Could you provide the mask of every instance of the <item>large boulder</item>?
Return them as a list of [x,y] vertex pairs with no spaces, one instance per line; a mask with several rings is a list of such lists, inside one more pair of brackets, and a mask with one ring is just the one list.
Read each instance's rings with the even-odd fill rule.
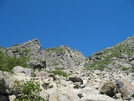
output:
[[90,94],[86,96],[81,98],[80,101],[116,101],[116,100],[106,95],[96,94]]
[[100,93],[105,94],[111,97],[114,96],[114,91],[116,88],[116,84],[112,83],[114,82],[106,81],[104,81],[100,84],[99,89]]
[[81,82],[79,83],[83,84],[83,80],[79,77],[75,76],[71,76],[71,78],[70,76],[68,80],[74,82]]
[[99,91],[96,89],[92,87],[86,87],[84,88],[79,90],[78,95],[80,98],[83,97],[85,97],[91,94],[99,94]]
[[50,96],[49,101],[79,101],[79,98],[73,88],[69,87],[64,87],[62,86],[58,88],[57,89],[54,93],[53,92]]
[[33,71],[32,69],[28,68],[24,68],[20,66],[15,66],[12,70],[14,74],[23,73],[27,76],[31,76],[31,75]]
[[12,74],[8,72],[0,71],[0,94],[4,94],[9,95],[7,94],[12,94],[13,92],[14,81],[18,80],[12,75]]
[[123,99],[131,100],[129,99],[134,98],[134,86],[128,81],[122,78],[118,78],[120,79],[116,80],[116,84],[119,91],[122,95]]

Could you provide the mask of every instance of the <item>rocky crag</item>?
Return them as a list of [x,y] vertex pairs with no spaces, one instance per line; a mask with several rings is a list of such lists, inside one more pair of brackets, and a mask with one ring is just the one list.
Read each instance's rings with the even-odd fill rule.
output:
[[117,69],[127,71],[127,70],[131,72],[132,71],[134,70],[134,37],[130,37],[128,38],[120,43],[119,43],[112,47],[107,48],[101,51],[95,53],[86,60],[86,64],[85,65],[86,69],[102,69],[100,70],[107,69],[113,70]]
[[71,69],[75,69],[77,68],[78,70],[80,64],[84,62],[86,58],[78,51],[77,50],[73,50],[67,46],[65,46],[61,45],[63,46],[52,48],[48,48],[44,50],[41,51],[43,55],[44,59],[45,57],[46,63],[46,67],[49,68],[53,69],[54,68],[60,68]]
[[[134,101],[134,43],[134,37],[130,37],[120,43],[119,43],[112,47],[110,47],[95,53],[86,59],[81,52],[72,49],[67,46],[61,46],[52,48],[48,48],[41,50],[40,42],[36,39],[20,44],[12,46],[8,48],[0,48],[0,52],[2,55],[0,55],[0,64],[1,62],[0,68],[4,67],[9,66],[11,70],[11,73],[4,71],[0,70],[0,101],[15,101],[15,99],[24,95],[18,92],[18,88],[14,87],[14,82],[17,81],[21,82],[22,84],[30,80],[34,81],[39,83],[41,90],[39,95],[46,101]],[[26,63],[28,65],[21,65],[21,61],[16,60],[22,57],[25,57]],[[20,62],[19,67],[17,63],[17,65],[13,67],[10,67],[10,64],[6,63],[2,63],[2,61],[7,62],[16,63]],[[12,58],[7,61],[3,61],[11,57],[15,57],[14,61],[11,61]],[[3,55],[9,56],[5,58]],[[32,101],[34,100],[29,100]]]

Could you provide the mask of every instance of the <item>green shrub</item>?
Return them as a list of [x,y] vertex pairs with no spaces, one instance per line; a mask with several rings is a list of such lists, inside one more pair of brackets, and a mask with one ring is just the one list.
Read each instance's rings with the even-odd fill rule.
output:
[[27,62],[29,59],[26,57],[22,56],[19,58],[17,58],[14,54],[14,57],[11,57],[7,55],[2,53],[1,51],[0,54],[0,70],[11,72],[11,71],[13,68],[14,67],[18,65],[24,67],[28,67]]
[[64,77],[67,77],[71,74],[68,74],[60,69],[55,69],[57,70],[48,71],[49,73],[53,73],[55,75],[60,75]]
[[134,72],[134,66],[132,66],[132,72]]
[[90,65],[86,66],[85,65],[84,70],[93,70],[93,67]]
[[25,49],[24,52],[26,53],[30,53],[31,50],[29,49]]
[[121,69],[122,71],[126,71],[130,69],[128,68],[122,67]]
[[21,95],[22,96],[18,96],[13,100],[16,101],[46,101],[42,98],[41,97],[40,95],[39,97],[41,89],[40,88],[40,84],[31,80],[32,81],[28,81],[22,84],[21,82],[17,81],[15,82],[14,87],[14,88],[18,90],[18,91]]

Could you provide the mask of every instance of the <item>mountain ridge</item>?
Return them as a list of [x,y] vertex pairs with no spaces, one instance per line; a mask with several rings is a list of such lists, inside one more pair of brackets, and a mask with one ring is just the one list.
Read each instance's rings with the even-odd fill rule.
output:
[[[109,47],[95,53],[88,57],[87,61],[86,62],[86,66],[89,65],[91,66],[89,67],[88,68],[92,67],[90,68],[97,68],[97,66],[96,64],[100,65],[98,67],[103,67],[99,69],[104,69],[104,67],[110,67],[111,64],[111,67],[111,68],[117,67],[118,69],[119,65],[123,66],[123,64],[126,65],[127,68],[126,69],[128,68],[128,69],[133,67],[133,63],[134,49],[134,36],[130,37],[115,45],[111,47]],[[112,67],[112,64],[115,65],[113,66]],[[123,68],[125,69],[125,67]],[[122,69],[121,67],[120,69]]]
[[105,48],[105,49],[99,51],[94,53],[90,56],[87,59],[80,51],[72,49],[69,47],[65,45],[63,45],[51,48],[46,48],[43,50],[41,50],[41,45],[38,39],[36,38],[23,43],[14,45],[8,48],[3,48],[1,47],[0,51],[7,55],[13,57],[11,56],[17,55],[15,56],[19,57],[23,56],[30,57],[30,62],[29,60],[28,65],[33,68],[46,68],[53,69],[58,68],[73,69],[77,68],[78,69],[84,69],[82,68],[91,69],[100,69],[102,70],[106,68],[112,69],[113,68],[117,68],[122,67],[119,69],[133,69],[134,61],[133,62],[134,54],[134,36],[130,37],[129,37],[121,42],[114,45],[115,46]]
[[[37,39],[30,40],[26,42],[12,46],[8,48],[4,48],[0,47],[0,88],[4,88],[0,90],[0,101],[21,101],[25,99],[31,101],[35,100],[36,101],[40,99],[42,101],[88,101],[86,100],[95,101],[134,101],[134,37],[130,37],[120,43],[116,44],[116,45],[97,52],[87,58],[85,58],[83,54],[77,50],[72,49],[69,47],[64,45],[52,48],[47,48],[41,51],[41,46],[39,40]],[[27,91],[23,91],[24,88]],[[38,91],[36,94],[36,89]]]

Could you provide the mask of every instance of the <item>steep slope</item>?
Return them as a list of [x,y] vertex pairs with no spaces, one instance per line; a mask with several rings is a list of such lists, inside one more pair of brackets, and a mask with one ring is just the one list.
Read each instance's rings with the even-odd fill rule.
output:
[[109,70],[114,69],[121,69],[125,71],[128,70],[133,71],[134,69],[134,36],[132,37],[130,37],[123,41],[119,43],[112,47],[110,47],[95,53],[87,59],[85,65],[85,69],[99,69],[103,70],[104,68],[111,69]]
[[78,69],[79,65],[83,62],[84,62],[86,58],[78,51],[77,50],[73,50],[67,46],[61,45],[63,46],[51,48],[48,48],[42,51],[43,57],[45,58],[46,62],[46,67],[49,68],[61,68],[72,69],[76,69],[74,68]]

